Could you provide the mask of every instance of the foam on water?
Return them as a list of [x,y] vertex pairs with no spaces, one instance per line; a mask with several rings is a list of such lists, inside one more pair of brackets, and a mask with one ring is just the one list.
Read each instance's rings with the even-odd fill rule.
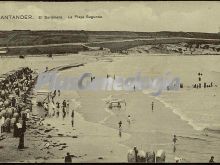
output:
[[107,119],[109,118],[113,115],[115,114],[107,108],[105,108],[105,111],[109,113],[111,115],[106,116],[103,120],[99,121],[100,124],[104,124],[105,122],[105,121],[109,120]]
[[[197,123],[192,119],[186,116],[187,115],[183,113],[185,112],[180,111],[182,110],[180,109],[176,107],[175,107],[169,103],[168,103],[165,101],[160,97],[156,97],[150,96],[152,97],[160,102],[167,108],[173,111],[173,113],[174,113],[180,117],[182,121],[183,120],[187,122],[187,123],[193,127],[193,129],[198,130],[196,131],[201,131],[208,127],[210,126],[207,124],[201,123]],[[150,92],[151,91],[146,91],[146,90],[142,92],[145,94],[149,94]]]
[[209,125],[202,123],[204,124],[200,123],[197,123],[192,119],[186,116],[180,109],[173,106],[169,103],[168,103],[159,97],[154,97],[155,99],[159,101],[163,104],[164,104],[164,106],[172,110],[173,112],[174,113],[180,117],[182,121],[183,120],[186,121],[188,124],[192,126],[195,130],[200,131],[204,130],[205,128],[209,126]]

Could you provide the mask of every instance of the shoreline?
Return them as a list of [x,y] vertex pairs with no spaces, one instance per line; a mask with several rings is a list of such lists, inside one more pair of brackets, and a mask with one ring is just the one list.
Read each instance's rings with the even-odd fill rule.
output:
[[[214,155],[220,150],[215,147],[218,145],[217,138],[209,134],[207,136],[202,134],[202,131],[197,131],[177,114],[173,112],[172,107],[166,107],[163,102],[141,92],[125,92],[117,93],[117,97],[125,97],[128,104],[125,111],[118,112],[106,109],[103,100],[111,94],[116,95],[114,92],[98,93],[80,93],[80,97],[75,94],[62,91],[65,98],[72,100],[71,98],[76,99],[81,102],[81,108],[76,110],[76,120],[79,124],[76,130],[72,130],[67,118],[63,124],[59,119],[58,129],[55,124],[56,119],[44,119],[44,129],[39,131],[44,135],[35,142],[35,138],[29,137],[28,133],[26,138],[30,138],[26,143],[27,148],[24,151],[11,151],[15,154],[20,152],[21,156],[13,159],[17,160],[26,158],[31,159],[24,162],[35,161],[32,157],[36,155],[37,159],[37,162],[64,162],[63,158],[68,150],[72,153],[76,154],[76,158],[73,158],[73,162],[127,162],[126,156],[128,150],[135,146],[145,151],[164,149],[167,155],[167,162],[175,162],[173,157],[177,156],[186,158],[189,162],[195,162],[199,160],[202,162],[208,161],[210,155]],[[110,69],[115,66],[119,67],[122,60],[133,60],[133,58],[128,59],[124,57],[114,59],[112,55],[113,62],[102,61],[102,55],[98,59],[88,62],[85,66],[68,70],[66,74],[76,74],[90,69],[96,74],[102,75],[104,73],[108,73],[109,70],[120,75],[129,74],[126,72],[117,72],[117,67],[114,71]],[[39,149],[38,144],[45,144],[47,140],[51,140],[59,144],[52,144],[55,146],[50,150],[45,149],[42,153],[38,153]],[[63,141],[58,142],[61,137],[56,137],[59,134],[65,134],[66,127],[71,133],[67,141],[68,145],[60,145]],[[178,141],[176,154],[172,150],[172,137],[175,132],[177,135]],[[10,138],[6,141],[9,145],[5,152],[14,150],[13,146],[18,141]],[[123,120],[123,128],[122,139],[118,135],[118,121]],[[133,119],[132,125],[129,128],[126,121],[127,114],[131,114]],[[54,65],[52,62],[49,67],[53,66],[56,67],[60,66],[59,59],[55,57]],[[155,110],[152,114],[150,107],[152,100],[155,100]],[[107,67],[102,70],[96,70],[94,66],[100,67],[104,65]],[[97,150],[97,154],[89,151],[88,146]],[[200,90],[207,98],[211,93]],[[55,127],[52,132],[44,133],[44,131],[52,129],[51,127]],[[46,137],[51,134],[57,135],[49,139]],[[153,74],[159,73],[159,71],[151,69]],[[172,98],[179,95],[172,95],[167,94]],[[81,59],[85,61],[85,55]],[[111,154],[111,150],[117,150]],[[118,142],[123,146],[119,147]],[[201,160],[198,156],[203,156]],[[138,60],[144,60],[143,57]],[[36,152],[32,151],[34,147]],[[61,62],[65,62],[64,58]],[[50,124],[49,128],[46,124]],[[127,139],[123,139],[126,135]],[[64,146],[68,146],[60,150]],[[5,162],[9,162],[6,158]],[[70,137],[75,135],[75,138]],[[56,155],[49,155],[52,153]],[[217,154],[215,158],[218,159]],[[31,155],[28,155],[30,151]],[[218,70],[214,68],[213,70]]]

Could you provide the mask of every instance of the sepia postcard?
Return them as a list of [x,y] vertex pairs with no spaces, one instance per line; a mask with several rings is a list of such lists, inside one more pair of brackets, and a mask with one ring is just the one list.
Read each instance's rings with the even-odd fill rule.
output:
[[130,162],[155,163],[209,163],[220,162],[220,43],[220,2],[214,1],[133,1],[51,2],[30,2],[0,1],[0,8],[0,163],[126,163]]

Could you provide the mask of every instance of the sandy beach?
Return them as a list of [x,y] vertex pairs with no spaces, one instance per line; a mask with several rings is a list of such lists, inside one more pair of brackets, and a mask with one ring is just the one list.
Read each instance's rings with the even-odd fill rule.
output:
[[[33,69],[37,69],[39,73],[45,70],[46,65],[50,68],[68,64],[79,63],[86,63],[84,66],[73,68],[59,72],[63,75],[70,75],[79,76],[83,73],[90,72],[96,76],[105,77],[107,74],[126,77],[133,76],[138,72],[146,76],[154,77],[169,72],[179,77],[184,85],[184,88],[177,91],[163,91],[161,95],[156,97],[151,95],[146,91],[61,91],[61,100],[65,99],[70,101],[70,110],[74,108],[76,112],[74,130],[71,126],[71,122],[69,116],[64,119],[54,117],[50,118],[46,117],[43,122],[43,126],[38,126],[38,121],[44,113],[42,109],[35,106],[33,112],[32,117],[37,119],[35,124],[30,123],[31,126],[25,134],[25,144],[26,148],[22,151],[17,150],[18,139],[12,138],[10,134],[5,139],[1,141],[0,158],[1,162],[64,162],[64,157],[68,151],[74,155],[73,162],[127,162],[127,151],[135,146],[139,149],[146,151],[155,151],[162,148],[166,153],[166,162],[175,162],[175,157],[182,157],[188,162],[208,162],[211,155],[214,155],[216,162],[220,160],[219,154],[219,122],[218,124],[219,115],[218,111],[220,104],[218,103],[219,97],[219,87],[215,87],[206,89],[193,89],[191,85],[197,81],[197,73],[201,71],[204,75],[204,81],[213,82],[218,86],[220,81],[219,77],[220,69],[218,64],[219,56],[203,56],[199,57],[175,56],[164,56],[144,55],[116,57],[110,56],[107,57],[101,56],[96,57],[80,55],[58,56],[52,59],[44,57],[28,57],[24,59],[11,58],[10,60],[5,59],[1,60],[1,72],[17,68],[21,66],[29,66]],[[126,100],[127,105],[121,109],[108,109],[105,100],[111,96],[117,98],[122,98]],[[175,133],[178,139],[175,152],[173,152],[173,147],[172,138]],[[122,136],[119,138],[118,121],[122,121]],[[132,119],[130,126],[127,121],[127,115],[131,115]],[[46,143],[52,144],[49,148],[41,150]],[[151,106],[152,100],[154,103],[154,110],[152,113]],[[37,127],[33,129],[33,125]]]

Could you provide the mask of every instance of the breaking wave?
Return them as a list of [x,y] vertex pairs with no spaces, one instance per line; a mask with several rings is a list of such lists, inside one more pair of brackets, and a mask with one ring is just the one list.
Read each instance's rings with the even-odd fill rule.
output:
[[[194,130],[201,131],[202,131],[206,128],[210,126],[203,123],[197,123],[194,121],[192,120],[194,119],[188,118],[183,112],[182,113],[180,109],[173,106],[165,101],[159,97],[153,97],[152,95],[152,97],[160,102],[167,108],[173,111],[174,114],[178,115],[181,119],[181,120],[185,121],[190,125],[192,126]],[[149,92],[143,91],[144,94],[149,94]]]

